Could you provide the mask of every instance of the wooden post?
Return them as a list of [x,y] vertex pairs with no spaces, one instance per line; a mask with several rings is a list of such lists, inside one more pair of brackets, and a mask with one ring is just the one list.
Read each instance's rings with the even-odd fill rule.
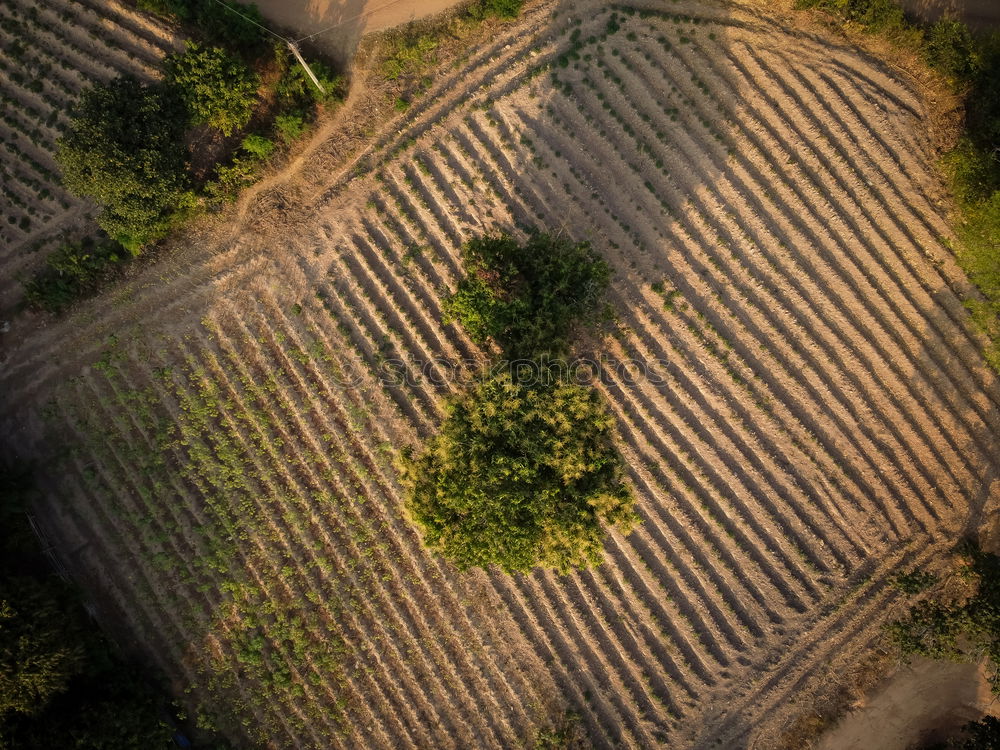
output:
[[296,43],[289,41],[288,46],[297,60],[302,66],[312,81],[321,92],[325,94],[325,90],[311,69],[302,56]]

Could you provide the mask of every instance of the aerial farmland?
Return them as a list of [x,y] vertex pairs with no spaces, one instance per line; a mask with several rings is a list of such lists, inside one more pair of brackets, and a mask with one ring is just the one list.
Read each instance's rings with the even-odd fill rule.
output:
[[[528,1],[515,20],[488,19],[462,42],[442,47],[418,93],[395,105],[378,86],[377,44],[364,45],[346,101],[236,201],[167,236],[156,256],[58,317],[23,307],[23,280],[60,241],[95,233],[95,205],[63,189],[54,153],[80,89],[124,72],[156,80],[161,59],[184,45],[169,23],[125,4],[74,0],[16,1],[0,7],[4,222],[0,229],[0,317],[10,321],[0,343],[0,430],[4,460],[30,462],[38,489],[31,512],[53,554],[116,645],[160,675],[190,733],[224,737],[236,748],[791,748],[803,712],[828,704],[864,663],[894,663],[883,634],[907,601],[893,580],[916,569],[936,569],[960,538],[979,531],[999,499],[1000,387],[965,303],[979,294],[956,260],[952,199],[941,173],[929,83],[803,12],[742,0]],[[449,314],[471,239],[502,232],[521,239],[536,231],[588,244],[609,269],[603,325],[575,336],[568,355],[589,365],[587,383],[604,405],[639,524],[604,534],[602,564],[568,571],[461,566],[427,547],[412,520],[400,465],[438,431],[471,379],[499,356]]]

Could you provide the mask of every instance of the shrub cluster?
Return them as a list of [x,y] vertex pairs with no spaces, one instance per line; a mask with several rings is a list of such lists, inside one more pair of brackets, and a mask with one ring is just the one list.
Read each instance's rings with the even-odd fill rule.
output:
[[625,533],[635,524],[631,492],[622,475],[621,461],[613,442],[613,424],[596,390],[546,377],[528,384],[516,381],[509,370],[483,379],[470,393],[451,402],[441,431],[430,440],[421,456],[404,465],[403,480],[409,490],[407,511],[423,532],[424,543],[463,569],[496,564],[510,574],[540,565],[564,572],[601,563],[603,525],[615,526]]
[[[421,531],[425,545],[449,559],[461,569],[496,565],[510,574],[543,565],[563,572],[600,563],[604,530],[611,525],[626,534],[636,523],[631,489],[625,481],[623,463],[613,441],[613,423],[596,391],[567,381],[564,371],[545,365],[548,358],[566,351],[573,326],[595,319],[599,301],[610,279],[609,267],[585,244],[533,232],[524,244],[505,234],[473,239],[462,248],[467,274],[445,305],[449,315],[461,322],[476,342],[496,342],[505,357],[468,392],[450,401],[441,431],[429,440],[419,455],[403,454],[402,479],[407,491],[406,511]],[[533,359],[528,381],[517,364]]]
[[[144,0],[140,6],[188,22],[200,41],[189,41],[183,50],[165,58],[163,82],[146,84],[126,76],[86,89],[77,102],[56,156],[67,188],[76,195],[89,198],[102,207],[97,222],[110,239],[87,248],[68,244],[56,252],[43,270],[27,282],[29,303],[50,311],[64,310],[75,298],[93,292],[109,274],[108,269],[128,255],[136,255],[200,209],[232,199],[257,178],[262,164],[274,154],[276,141],[287,145],[301,136],[316,115],[318,104],[343,98],[343,79],[318,62],[313,68],[325,89],[320,93],[284,45],[269,47],[258,28],[213,0]],[[205,125],[227,138],[210,153],[201,155],[190,152],[190,128]],[[215,164],[196,176],[190,165],[196,156]],[[257,19],[255,7],[229,4],[243,14]],[[264,69],[270,82],[269,96],[259,97]]]
[[509,359],[532,359],[544,354],[563,354],[574,324],[592,322],[600,310],[598,302],[610,278],[610,269],[587,243],[573,243],[546,234],[532,233],[523,245],[512,237],[504,235],[476,238],[467,243],[462,250],[462,258],[467,274],[459,283],[457,291],[445,301],[446,322],[453,320],[460,322],[475,342],[481,345],[493,340]]
[[189,40],[184,52],[168,56],[164,62],[164,75],[167,86],[175,92],[185,105],[192,124],[207,124],[228,136],[245,127],[253,114],[260,77],[242,62],[219,47],[204,47]]
[[129,256],[118,243],[105,239],[88,238],[80,242],[64,244],[47,258],[46,266],[25,284],[27,301],[34,306],[52,313],[62,312],[76,300],[94,292]]
[[477,20],[482,20],[488,18],[512,19],[517,17],[523,5],[524,0],[474,0],[465,8],[465,13],[470,17]]
[[[903,655],[919,655],[932,658],[974,662],[986,656],[994,670],[990,680],[993,691],[1000,696],[1000,556],[983,551],[976,543],[965,541],[960,546],[958,552],[965,560],[958,574],[971,584],[972,593],[965,598],[951,599],[931,595],[913,604],[905,617],[891,623],[888,627],[889,637]],[[931,583],[926,575],[918,572],[909,576],[912,581],[918,575],[924,582]]]

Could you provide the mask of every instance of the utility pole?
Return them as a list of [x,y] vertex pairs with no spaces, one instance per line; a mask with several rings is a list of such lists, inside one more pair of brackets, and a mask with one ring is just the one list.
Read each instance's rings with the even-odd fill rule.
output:
[[297,43],[291,41],[287,41],[287,45],[299,63],[304,69],[312,81],[321,92],[325,94],[325,90],[318,79],[304,59],[299,50]]

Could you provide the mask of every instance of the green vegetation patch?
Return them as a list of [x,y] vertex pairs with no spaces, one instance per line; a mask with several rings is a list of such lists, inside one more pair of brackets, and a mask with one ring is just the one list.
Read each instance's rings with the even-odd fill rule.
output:
[[[964,583],[959,594],[945,596],[937,588],[911,606],[906,616],[891,623],[888,627],[889,637],[904,656],[918,655],[930,658],[969,662],[976,662],[985,656],[989,660],[992,670],[990,681],[994,693],[1000,694],[1000,556],[983,551],[976,543],[966,541],[960,545],[958,553],[962,561],[957,574],[958,581]],[[925,572],[917,571],[900,578],[908,582],[932,583]],[[923,591],[927,586],[912,586],[909,591]]]
[[409,492],[407,506],[410,517],[421,529],[425,544],[463,569],[496,565],[510,574],[540,565],[565,573],[574,568],[600,564],[605,526],[614,526],[625,534],[636,524],[631,491],[623,479],[621,460],[613,442],[613,424],[596,390],[563,381],[551,373],[542,372],[536,382],[526,385],[516,381],[509,370],[484,378],[472,391],[451,402],[441,431],[433,437],[419,457],[404,463],[404,483]]
[[187,154],[182,141],[187,118],[182,102],[169,88],[162,85],[146,85],[131,77],[119,77],[106,84],[92,87],[84,92],[73,112],[70,126],[60,142],[57,157],[66,187],[74,194],[92,199],[103,208],[96,221],[108,235],[135,254],[145,245],[163,236],[174,223],[176,215],[193,201],[192,185],[186,169]]
[[50,572],[26,517],[31,489],[25,472],[0,471],[0,748],[76,748],[80,750],[127,750],[169,747],[173,732],[163,719],[166,714],[163,697],[132,664],[125,663],[89,621],[72,588]]
[[219,47],[204,47],[189,40],[184,51],[167,57],[164,62],[165,81],[186,105],[192,124],[207,124],[228,136],[248,125],[254,110],[260,79],[248,66]]
[[53,313],[60,313],[78,299],[96,291],[100,284],[132,257],[122,250],[122,245],[109,240],[89,238],[79,242],[64,244],[47,258],[46,267],[35,275],[25,286],[26,297],[30,304]]
[[456,292],[445,300],[446,321],[459,321],[477,344],[484,345],[493,340],[509,359],[536,358],[543,354],[560,354],[564,352],[575,324],[594,322],[601,311],[598,303],[610,279],[610,269],[587,243],[574,243],[561,238],[533,232],[523,244],[508,235],[485,236],[471,240],[461,250],[467,274],[459,283]]
[[[252,6],[190,0],[150,0],[139,5],[187,24],[198,41],[188,41],[183,50],[165,57],[163,82],[146,84],[125,76],[86,89],[76,104],[56,156],[65,186],[74,194],[91,199],[101,207],[97,222],[109,239],[84,249],[68,244],[55,253],[43,270],[26,282],[28,303],[56,313],[68,307],[74,299],[94,293],[109,276],[108,268],[130,253],[133,257],[196,214],[235,199],[243,189],[257,180],[263,167],[277,152],[301,137],[316,118],[320,107],[344,98],[344,79],[319,61],[311,65],[323,89],[316,87],[285,45],[267,40],[252,20],[260,17]],[[197,127],[212,129],[218,135],[206,137],[191,130]]]

